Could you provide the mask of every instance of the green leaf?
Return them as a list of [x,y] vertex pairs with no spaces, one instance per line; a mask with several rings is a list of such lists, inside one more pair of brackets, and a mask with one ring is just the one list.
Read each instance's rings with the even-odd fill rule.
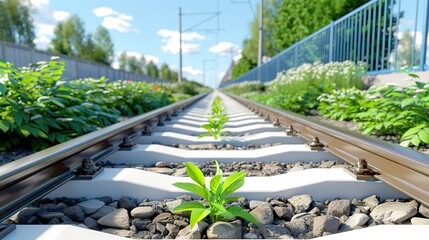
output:
[[19,127],[21,125],[25,117],[25,113],[23,112],[17,111],[19,112],[15,112],[14,114],[14,118],[15,122]]
[[241,196],[231,196],[233,197],[228,197],[224,199],[223,198],[222,204],[225,204],[233,201],[237,201],[240,197]]
[[214,193],[216,193],[218,189],[221,184],[222,180],[222,175],[217,175],[213,177],[210,182],[210,190]]
[[204,188],[203,188],[196,184],[192,183],[179,182],[177,183],[173,183],[173,185],[184,190],[194,193],[204,198],[207,198],[207,194]]
[[216,175],[222,175],[222,170],[220,168],[219,164],[217,160],[214,160],[216,165]]
[[205,134],[200,134],[198,137],[198,139],[204,137],[209,136],[213,136],[209,133],[203,133]]
[[6,95],[6,91],[7,91],[6,85],[1,82],[0,83],[0,92],[2,96],[5,96]]
[[415,100],[413,98],[410,98],[402,100],[401,104],[401,108],[404,108],[415,103]]
[[416,135],[411,139],[411,142],[414,146],[418,147],[420,145],[421,141],[418,135]]
[[206,207],[202,204],[198,202],[192,201],[190,202],[185,202],[175,207],[172,211],[172,212],[176,212],[191,211],[195,209],[206,209]]
[[238,206],[232,206],[227,209],[228,213],[229,212],[235,216],[240,217],[256,225],[257,226],[259,226],[259,223],[253,215],[247,212],[240,207]]
[[222,190],[221,194],[224,196],[226,196],[240,188],[240,187],[244,185],[244,178],[246,174],[245,172],[236,172],[232,174],[225,179],[222,186]]
[[[424,130],[427,128],[423,129],[420,131],[419,131],[418,135],[421,141],[427,144],[429,144],[429,135],[427,131]],[[429,129],[428,127],[427,129]]]
[[7,133],[6,132],[10,129],[9,123],[5,121],[1,121],[0,119],[0,129],[4,131],[3,132]]
[[409,147],[409,146],[411,142],[410,140],[406,140],[404,141],[403,141],[399,144],[404,147]]
[[218,210],[218,211],[222,212],[226,212],[226,210],[222,204],[216,203],[212,203],[210,204]]
[[205,181],[204,176],[202,172],[198,167],[191,163],[187,162],[185,164],[187,173],[190,178],[202,187],[204,188],[205,186]]
[[408,137],[409,136],[411,136],[417,134],[422,128],[426,127],[426,124],[422,123],[424,124],[420,124],[414,127],[409,129],[402,135],[402,139],[404,139]]
[[210,214],[212,212],[208,209],[194,209],[193,211],[192,209],[190,220],[190,228],[192,229],[196,223],[197,223],[202,220]]

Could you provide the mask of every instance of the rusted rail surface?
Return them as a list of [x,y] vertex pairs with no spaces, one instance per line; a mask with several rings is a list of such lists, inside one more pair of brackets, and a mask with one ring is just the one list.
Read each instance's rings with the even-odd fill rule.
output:
[[56,188],[74,177],[73,171],[80,166],[83,159],[88,158],[100,157],[100,152],[107,155],[119,148],[118,146],[124,137],[135,136],[141,135],[146,126],[150,126],[153,120],[163,118],[168,115],[172,115],[174,111],[182,109],[194,103],[209,93],[201,94],[180,102],[169,105],[135,117],[74,139],[25,157],[4,165],[0,167],[0,222],[19,209]]
[[287,111],[280,110],[225,92],[224,93],[260,114],[265,116],[273,121],[278,121],[281,125],[288,126],[292,126],[298,135],[310,141],[315,137],[318,137],[326,150],[342,158],[352,164],[356,164],[359,159],[366,159],[370,168],[379,172],[379,175],[374,175],[374,177],[392,186],[419,201],[429,207],[429,156],[425,154],[408,149],[354,132],[338,128],[324,123],[318,122],[300,115]]

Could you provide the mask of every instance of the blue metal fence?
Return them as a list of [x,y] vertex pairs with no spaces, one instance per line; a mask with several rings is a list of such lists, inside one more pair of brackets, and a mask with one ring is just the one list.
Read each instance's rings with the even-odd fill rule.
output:
[[142,81],[152,83],[169,83],[169,81],[152,77],[114,69],[109,66],[64,55],[48,52],[38,50],[28,47],[2,41],[0,41],[0,59],[3,60],[14,63],[14,66],[18,67],[27,66],[31,63],[42,61],[49,61],[52,56],[59,56],[60,60],[65,62],[66,66],[64,74],[63,73],[64,80],[72,80],[91,77],[94,78],[107,77],[108,81],[125,80]]
[[372,0],[300,41],[283,51],[261,66],[252,69],[237,79],[220,85],[223,87],[233,83],[258,80],[264,82],[273,80],[279,72],[300,66],[305,63],[340,61],[351,60],[357,62],[361,61],[368,65],[368,74],[376,74],[396,71],[405,66],[411,67],[416,66],[422,71],[428,68],[426,61],[428,53],[427,48],[427,41],[429,10],[429,0]]

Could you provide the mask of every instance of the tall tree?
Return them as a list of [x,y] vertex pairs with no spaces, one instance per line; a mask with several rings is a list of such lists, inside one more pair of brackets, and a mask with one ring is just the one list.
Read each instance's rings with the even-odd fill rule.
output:
[[161,66],[159,76],[161,79],[170,80],[172,75],[168,65],[165,63],[164,62]]
[[151,60],[146,66],[146,72],[148,76],[158,78],[159,76],[159,71],[155,63]]
[[26,45],[34,48],[34,40],[35,36],[33,22],[30,12],[30,8],[24,5],[18,0],[0,0],[0,40],[2,40],[14,43]]
[[110,65],[112,61],[114,46],[111,39],[110,35],[107,29],[101,26],[99,26],[96,31],[93,37],[93,40],[95,44],[94,53],[94,58],[93,56],[94,61],[106,64],[106,65]]
[[126,52],[125,51],[121,53],[119,57],[119,69],[125,71],[129,70],[127,69],[128,59]]
[[85,32],[84,25],[81,19],[76,15],[72,15],[67,21],[58,23],[54,30],[54,37],[51,42],[52,50],[53,52],[77,57],[84,55]]
[[277,14],[273,26],[274,30],[273,37],[275,44],[278,49],[285,49],[323,27],[327,25],[332,21],[337,19],[365,3],[369,0],[356,0],[352,1],[348,0],[289,0],[287,1],[282,1],[277,10]]

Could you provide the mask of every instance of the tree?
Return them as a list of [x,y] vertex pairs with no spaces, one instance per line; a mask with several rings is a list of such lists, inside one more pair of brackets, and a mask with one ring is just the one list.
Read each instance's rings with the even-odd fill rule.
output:
[[33,22],[32,18],[30,14],[30,8],[24,5],[18,0],[0,0],[0,40],[3,40],[9,42],[26,45],[34,48],[34,40],[35,36]]
[[110,35],[107,29],[101,26],[99,26],[96,31],[96,32],[93,37],[93,40],[95,44],[93,59],[94,61],[108,65],[110,65],[112,61],[112,59],[114,48]]
[[56,53],[58,53],[71,56],[78,57],[85,55],[84,50],[85,31],[83,23],[77,15],[72,15],[67,21],[58,23],[54,30],[54,37],[51,42],[52,47],[50,50]]
[[235,79],[239,77],[251,69],[256,66],[256,64],[251,62],[247,57],[243,55],[242,57],[233,68],[232,71],[232,79]]
[[369,0],[356,0],[352,1],[346,0],[289,0],[287,1],[282,1],[277,10],[275,20],[273,24],[273,37],[276,47],[283,50],[287,48],[321,28],[327,25],[332,21],[337,19],[365,3]]
[[172,75],[168,65],[165,63],[164,62],[161,66],[159,76],[161,79],[170,80],[171,80],[171,75]]
[[119,57],[119,68],[120,70],[127,71],[127,64],[128,60],[126,52],[125,51],[121,53]]
[[148,76],[158,78],[159,76],[159,71],[155,63],[151,60],[151,62],[150,60],[146,67],[146,72]]

